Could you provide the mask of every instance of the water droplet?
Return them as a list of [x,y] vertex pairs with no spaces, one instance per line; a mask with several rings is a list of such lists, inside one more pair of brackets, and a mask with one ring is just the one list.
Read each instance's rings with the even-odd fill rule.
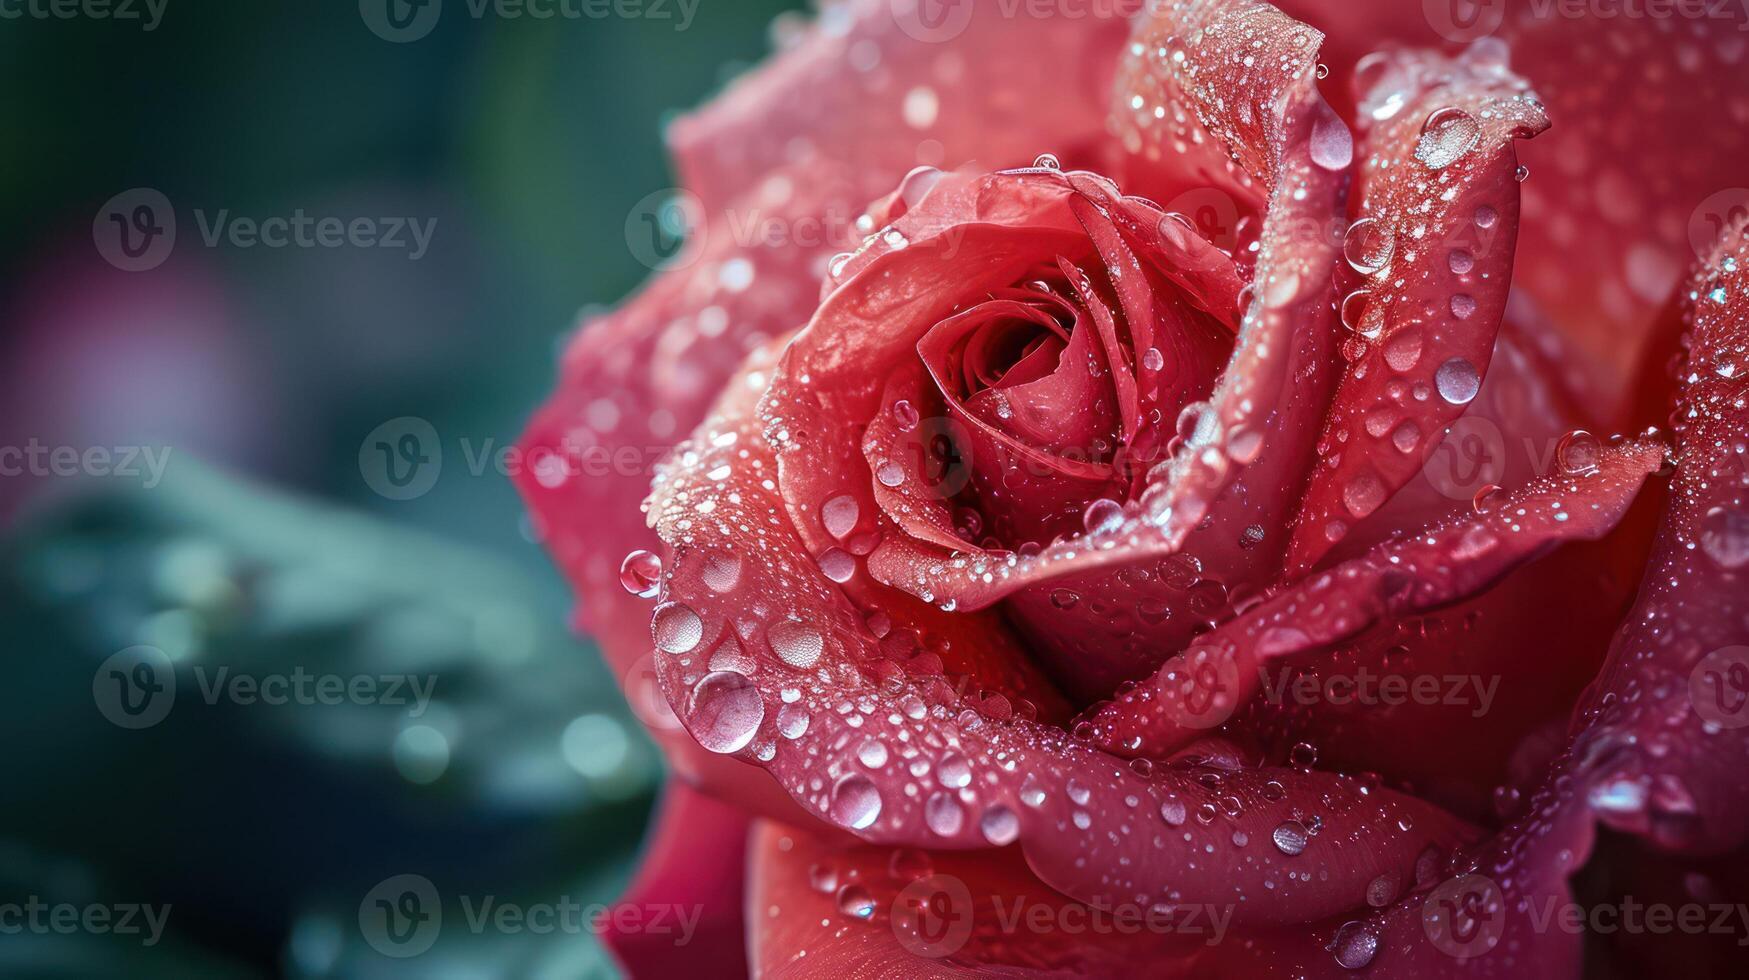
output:
[[1493,498],[1502,488],[1495,484],[1484,484],[1477,492],[1472,499],[1472,511],[1479,515],[1488,513],[1493,507],[1495,503]]
[[1367,888],[1366,897],[1369,905],[1376,908],[1388,907],[1395,899],[1400,888],[1399,877],[1394,873],[1387,873],[1379,876],[1370,881]]
[[1051,593],[1051,602],[1056,608],[1066,610],[1073,608],[1079,603],[1079,595],[1071,590],[1058,588]]
[[829,498],[821,508],[821,519],[826,530],[836,538],[842,539],[848,536],[855,528],[859,518],[860,510],[858,502],[848,493]]
[[805,734],[811,721],[808,711],[796,703],[785,703],[780,706],[776,720],[777,729],[784,738],[794,740]]
[[[1352,331],[1368,335],[1362,329],[1362,321],[1372,295],[1370,291],[1365,289],[1357,289],[1342,300],[1340,308],[1340,320],[1343,326]],[[1372,335],[1376,336],[1377,329],[1376,325]]]
[[1370,471],[1363,471],[1350,479],[1343,492],[1343,504],[1355,518],[1364,518],[1375,510],[1385,501],[1386,489],[1377,476]]
[[1122,505],[1116,501],[1106,498],[1099,498],[1089,504],[1083,513],[1083,523],[1088,534],[1109,533],[1122,527],[1124,516]]
[[964,811],[951,792],[937,791],[926,800],[924,806],[925,821],[930,830],[939,836],[950,837],[959,833],[963,826]]
[[1525,181],[1530,176],[1530,169],[1525,165],[1522,164],[1516,167],[1514,174],[1514,179],[1519,182]]
[[1477,303],[1473,296],[1463,293],[1453,294],[1449,302],[1449,308],[1453,316],[1460,320],[1466,320],[1474,314],[1477,307]]
[[1163,820],[1170,826],[1176,827],[1182,825],[1187,817],[1187,811],[1183,802],[1176,799],[1167,799],[1160,804],[1160,813]]
[[913,431],[920,422],[920,416],[917,410],[909,400],[899,399],[892,404],[891,413],[896,423],[901,431]]
[[972,776],[970,765],[964,757],[958,754],[950,753],[942,758],[936,770],[937,779],[945,787],[952,789],[962,788],[970,784]]
[[1045,802],[1046,792],[1043,787],[1038,781],[1035,775],[1029,773],[1023,782],[1019,795],[1022,802],[1029,807],[1039,807]]
[[1290,763],[1297,768],[1308,769],[1316,765],[1318,757],[1318,751],[1315,745],[1305,742],[1297,742],[1290,750],[1289,759]]
[[841,912],[852,917],[865,920],[871,917],[875,910],[876,904],[868,889],[858,884],[847,884],[838,892],[837,903]]
[[1380,272],[1389,264],[1394,250],[1394,237],[1389,227],[1374,218],[1363,217],[1350,225],[1344,236],[1343,249],[1345,258],[1352,268],[1363,274],[1370,275]]
[[1699,541],[1702,551],[1716,564],[1725,569],[1739,569],[1749,564],[1749,512],[1715,506],[1703,517],[1699,534]]
[[1448,267],[1452,273],[1459,275],[1466,275],[1473,270],[1475,263],[1473,255],[1464,249],[1454,249],[1448,256]]
[[1037,156],[1033,162],[1033,167],[1054,170],[1061,170],[1061,165],[1060,160],[1056,155],[1047,152]]
[[986,839],[991,843],[998,846],[1004,846],[1013,842],[1019,835],[1019,820],[1017,815],[1006,806],[997,803],[985,811],[980,819],[980,828]]
[[833,787],[829,809],[829,817],[836,823],[854,830],[866,829],[874,823],[882,810],[882,798],[878,789],[870,779],[860,774],[850,774],[840,779]]
[[914,848],[896,848],[889,860],[888,873],[893,879],[905,882],[914,881],[932,874],[933,865],[927,852]]
[[673,654],[683,654],[697,646],[703,635],[703,624],[697,614],[686,605],[674,601],[657,606],[652,619],[652,632],[655,646],[662,651]]
[[818,563],[822,572],[829,579],[840,584],[846,583],[855,576],[856,566],[855,558],[840,548],[830,548],[820,556]]
[[1331,950],[1339,966],[1351,970],[1359,970],[1369,965],[1376,955],[1379,943],[1378,935],[1362,921],[1357,920],[1346,923],[1340,927],[1332,943]]
[[620,583],[627,592],[640,598],[653,598],[659,593],[662,570],[662,559],[650,551],[638,549],[627,554],[620,568]]
[[1163,368],[1165,362],[1163,353],[1156,347],[1150,347],[1142,354],[1141,363],[1144,368],[1150,371],[1158,371]]
[[1421,331],[1412,326],[1399,329],[1386,340],[1383,350],[1385,361],[1392,370],[1403,372],[1411,370],[1419,360],[1423,349],[1423,337]]
[[1427,117],[1414,152],[1416,158],[1430,169],[1438,170],[1450,165],[1466,154],[1480,141],[1481,129],[1476,119],[1463,109],[1456,107],[1446,107],[1435,111]]
[[1577,476],[1588,475],[1598,471],[1602,454],[1602,445],[1596,436],[1583,429],[1569,432],[1556,444],[1556,459],[1563,472]]
[[1090,792],[1089,788],[1077,780],[1072,778],[1066,782],[1066,792],[1071,801],[1078,805],[1086,805],[1090,798]]
[[1479,227],[1484,229],[1492,227],[1498,219],[1498,214],[1491,206],[1483,205],[1478,207],[1473,216],[1474,223]]
[[822,633],[805,624],[792,621],[783,621],[771,626],[767,633],[767,641],[772,649],[784,663],[797,669],[805,669],[814,665],[820,658],[824,645]]
[[1272,833],[1272,839],[1276,847],[1283,853],[1290,856],[1296,856],[1302,853],[1307,845],[1307,835],[1305,827],[1297,821],[1289,820],[1276,827]]
[[872,769],[879,769],[887,763],[889,756],[888,750],[884,743],[872,738],[862,742],[857,749],[857,757],[859,762],[866,767]]
[[1435,385],[1441,397],[1450,404],[1463,405],[1475,398],[1480,386],[1480,377],[1473,364],[1465,358],[1454,357],[1441,364],[1435,375]]
[[688,729],[696,740],[709,751],[724,754],[739,751],[751,741],[764,717],[764,703],[754,682],[742,674],[729,671],[718,671],[707,674],[692,689]]

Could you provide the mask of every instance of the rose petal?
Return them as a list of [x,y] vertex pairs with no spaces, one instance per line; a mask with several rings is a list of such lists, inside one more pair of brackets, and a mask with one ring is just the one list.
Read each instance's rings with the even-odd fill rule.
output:
[[1322,464],[1315,467],[1289,545],[1288,574],[1295,578],[1316,563],[1355,521],[1366,519],[1421,468],[1423,442],[1459,416],[1480,390],[1508,295],[1518,214],[1515,141],[1546,130],[1548,121],[1521,79],[1503,71],[1483,47],[1454,60],[1419,51],[1376,56],[1369,75],[1378,79],[1363,103],[1385,88],[1406,101],[1404,110],[1365,134],[1358,214],[1345,239],[1346,262],[1362,275],[1361,284],[1344,299],[1342,319],[1353,333],[1344,346],[1349,362],[1318,446]]
[[1605,453],[1591,473],[1548,477],[1520,489],[1483,514],[1464,512],[1414,536],[1382,545],[1371,553],[1300,583],[1198,641],[1190,650],[1168,662],[1154,681],[1129,691],[1099,711],[1092,720],[1095,741],[1112,753],[1160,757],[1206,730],[1225,722],[1258,688],[1262,671],[1274,660],[1330,646],[1356,636],[1378,623],[1435,609],[1486,589],[1510,570],[1564,540],[1597,538],[1612,528],[1624,513],[1644,477],[1662,464],[1664,448],[1654,443],[1638,443]]
[[[765,767],[805,810],[870,842],[964,849],[1018,841],[1037,875],[1073,897],[1094,904],[1235,901],[1256,921],[1301,921],[1357,905],[1370,879],[1386,872],[1406,874],[1428,845],[1451,847],[1470,835],[1463,825],[1417,801],[1326,774],[1266,768],[1231,772],[1136,768],[1024,716],[991,690],[1015,681],[960,671],[1022,670],[1013,660],[976,663],[977,649],[948,648],[920,635],[924,653],[896,662],[875,629],[818,568],[798,535],[772,477],[776,463],[742,396],[726,402],[657,480],[650,513],[668,547],[666,598],[653,623],[662,688],[690,734],[711,750]],[[1322,825],[1302,854],[1270,843],[1275,830],[1293,820]],[[896,612],[887,632],[916,629]],[[729,561],[738,571],[726,589],[719,569]],[[1234,855],[1231,860],[1201,860],[1211,847]],[[727,645],[737,657],[716,656]]]
[[[827,6],[791,47],[737,81],[706,107],[673,123],[667,135],[685,183],[712,208],[743,193],[762,176],[791,164],[820,162],[853,168],[863,180],[863,201],[887,192],[900,177],[919,164],[952,169],[977,160],[987,169],[1020,165],[1049,150],[1068,160],[1087,153],[1104,135],[1099,110],[1109,98],[1112,69],[1126,33],[1128,10],[1103,6],[1078,16],[1011,16],[993,4],[969,3],[938,7],[930,0],[858,0]],[[1050,70],[1014,71],[1011,53],[1017,51]]]
[[977,977],[1010,970],[1034,977],[1085,977],[1140,970],[1170,971],[1225,937],[1232,910],[1225,906],[1178,913],[1131,905],[1114,916],[1073,901],[1037,879],[1013,850],[974,852],[924,852],[909,848],[834,845],[767,821],[755,831],[750,872],[751,952],[759,974],[779,977],[851,974],[860,977]]
[[[1559,126],[1520,149],[1530,177],[1525,181],[1516,281],[1548,309],[1563,330],[1625,378],[1639,361],[1649,325],[1685,268],[1704,252],[1725,221],[1749,206],[1749,187],[1740,164],[1749,148],[1749,71],[1744,71],[1748,14],[1741,4],[1705,4],[1704,16],[1685,15],[1680,4],[1664,19],[1609,16],[1613,9],[1583,5],[1556,15],[1538,0],[1510,0],[1487,4],[1421,4],[1371,0],[1333,4],[1310,0],[1281,0],[1280,6],[1327,31],[1335,82],[1365,55],[1389,44],[1462,46],[1478,39],[1510,49],[1514,65],[1535,86]],[[1617,383],[1611,402],[1628,390]],[[1369,108],[1388,112],[1389,102]]]
[[603,919],[602,941],[630,974],[640,976],[673,976],[699,971],[726,977],[745,975],[745,925],[742,912],[745,859],[750,820],[746,813],[702,795],[676,780],[668,785],[636,878],[615,906],[636,910],[634,923],[648,923],[653,915],[674,913],[693,923],[683,940],[674,931],[622,926],[622,919],[611,911]]

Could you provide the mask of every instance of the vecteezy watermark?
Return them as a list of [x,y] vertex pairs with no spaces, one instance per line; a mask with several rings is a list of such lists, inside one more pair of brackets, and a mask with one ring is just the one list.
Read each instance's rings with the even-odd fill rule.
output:
[[157,905],[145,903],[83,904],[49,902],[31,894],[23,902],[0,902],[0,935],[103,935],[139,937],[141,946],[151,948],[159,943],[172,908],[170,904]]
[[[1211,947],[1223,941],[1235,908],[1230,905],[1154,905],[1120,904],[1104,909],[1063,900],[1030,900],[1025,896],[988,895],[989,911],[982,913],[983,935],[993,931],[1007,937],[1023,935],[1170,935],[1199,937]],[[951,874],[934,873],[911,882],[897,893],[889,908],[890,925],[901,946],[916,956],[935,959],[953,955],[965,946],[980,921],[980,906],[963,880]]]
[[1693,710],[1708,726],[1719,729],[1739,729],[1749,725],[1749,646],[1732,646],[1715,650],[1698,662],[1690,674],[1689,689]]
[[[1721,20],[1744,20],[1745,0],[1530,0],[1520,15],[1533,20],[1570,19],[1619,20],[1643,22]],[[1442,37],[1457,43],[1465,43],[1493,34],[1504,25],[1509,0],[1422,0],[1423,13],[1429,26]],[[1749,22],[1740,22],[1737,30],[1749,30]]]
[[163,479],[173,447],[133,446],[92,446],[48,445],[33,437],[22,446],[0,446],[0,477],[84,477],[140,479],[143,489],[153,489]]
[[[673,447],[667,444],[602,446],[568,437],[557,446],[525,446],[502,443],[492,437],[477,439],[462,437],[455,441],[467,473],[477,478],[490,473],[507,479],[530,473],[544,486],[556,487],[571,479],[617,476],[648,476]],[[367,487],[390,500],[413,500],[432,490],[444,469],[445,451],[435,426],[421,417],[404,416],[382,423],[365,436],[358,450],[359,471]]]
[[1489,678],[1474,674],[1415,674],[1376,673],[1363,666],[1350,673],[1303,673],[1284,667],[1272,681],[1267,665],[1258,667],[1260,685],[1267,700],[1274,704],[1388,707],[1405,705],[1469,707],[1472,718],[1479,718],[1488,713],[1498,690],[1500,675]]
[[[406,708],[409,719],[422,717],[431,703],[437,680],[436,675],[313,673],[298,665],[290,671],[259,674],[236,671],[227,665],[210,668],[203,664],[191,670],[201,702],[211,707],[222,702],[243,707],[374,705]],[[154,647],[139,645],[121,650],[103,661],[94,674],[92,684],[93,699],[101,715],[120,728],[135,729],[149,728],[165,720],[178,699],[178,677],[168,655]]]
[[[897,234],[890,229],[877,229],[867,215],[836,206],[819,213],[793,215],[755,205],[732,207],[715,214],[707,214],[699,197],[681,188],[663,188],[646,194],[628,211],[623,230],[629,253],[643,265],[658,272],[691,267],[705,253],[708,240],[731,242],[739,254],[753,249],[792,246],[839,253],[854,252],[872,241],[872,236]],[[722,287],[733,292],[749,287],[757,270],[743,253],[725,260],[716,272]],[[911,243],[889,238],[888,245],[934,249],[943,259],[951,259],[958,251],[966,230],[957,224],[922,242]],[[775,201],[786,200],[794,191],[787,178],[779,177],[767,182],[764,192]]]
[[1710,255],[1714,247],[1723,237],[1727,229],[1739,226],[1749,219],[1749,188],[1736,187],[1724,189],[1711,194],[1698,205],[1691,215],[1688,227],[1689,242],[1696,256],[1704,260]]
[[158,29],[169,0],[0,0],[0,20],[87,20],[138,23],[142,32],[148,33]]
[[[285,215],[253,216],[237,215],[227,208],[214,211],[196,208],[193,212],[201,243],[208,248],[226,246],[236,249],[381,249],[406,252],[410,261],[417,261],[426,255],[436,229],[437,219],[405,216],[361,216],[311,215],[300,207]],[[170,257],[178,238],[175,208],[163,193],[153,188],[134,188],[113,197],[98,210],[93,222],[93,240],[100,255],[113,266],[124,271],[138,272],[154,269]]]
[[[533,936],[601,934],[610,928],[617,932],[667,937],[676,946],[687,946],[694,938],[704,906],[672,903],[621,904],[584,903],[564,894],[549,902],[524,903],[500,901],[495,895],[460,895],[457,899],[467,933]],[[409,958],[427,952],[439,938],[445,920],[443,899],[432,881],[418,874],[401,874],[378,883],[362,898],[357,917],[363,938],[377,952],[393,958]]]
[[[1579,903],[1548,893],[1514,903],[1522,914],[1515,926],[1536,934],[1672,934],[1736,936],[1736,946],[1749,946],[1749,905],[1738,903],[1682,903],[1642,902],[1630,894],[1607,902]],[[1423,931],[1440,951],[1462,960],[1480,956],[1497,947],[1507,930],[1508,909],[1502,890],[1491,877],[1473,872],[1445,881],[1429,893],[1422,907]]]
[[[464,0],[466,15],[476,21],[488,19],[516,20],[520,19],[577,21],[638,20],[672,24],[674,32],[686,31],[692,24],[701,0]],[[367,27],[380,38],[393,43],[410,43],[428,36],[436,26],[443,12],[444,0],[359,0],[360,15]]]

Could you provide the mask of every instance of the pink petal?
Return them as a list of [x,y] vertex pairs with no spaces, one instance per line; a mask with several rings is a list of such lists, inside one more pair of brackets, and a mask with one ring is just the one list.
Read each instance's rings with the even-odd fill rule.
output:
[[1501,71],[1483,48],[1453,59],[1422,53],[1379,54],[1368,64],[1374,90],[1361,96],[1364,104],[1385,89],[1408,104],[1396,115],[1365,134],[1360,203],[1345,240],[1346,261],[1360,283],[1343,300],[1342,319],[1352,332],[1343,347],[1349,363],[1318,446],[1320,456],[1295,525],[1287,562],[1290,576],[1304,574],[1356,521],[1366,519],[1421,468],[1424,444],[1463,412],[1480,390],[1508,298],[1518,214],[1515,141],[1547,129],[1547,120],[1520,78]]

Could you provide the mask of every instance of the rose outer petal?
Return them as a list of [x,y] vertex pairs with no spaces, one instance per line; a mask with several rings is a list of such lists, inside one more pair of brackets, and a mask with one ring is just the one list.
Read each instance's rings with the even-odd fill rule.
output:
[[1510,287],[1518,213],[1515,141],[1546,130],[1548,120],[1525,84],[1479,47],[1454,60],[1422,51],[1375,55],[1368,71],[1374,89],[1362,95],[1362,103],[1388,96],[1407,102],[1400,111],[1365,134],[1359,183],[1362,198],[1345,240],[1345,260],[1362,278],[1342,302],[1342,320],[1351,332],[1343,348],[1348,365],[1331,408],[1287,555],[1287,576],[1297,578],[1421,469],[1423,441],[1432,439],[1475,398],[1487,370]]
[[[741,810],[703,795],[677,780],[667,786],[638,873],[626,892],[601,920],[603,941],[624,969],[634,976],[677,976],[696,973],[727,978],[746,975],[743,899],[747,845],[751,819]],[[661,919],[669,924],[658,931],[655,927]],[[691,923],[685,934],[680,932],[683,923]]]

